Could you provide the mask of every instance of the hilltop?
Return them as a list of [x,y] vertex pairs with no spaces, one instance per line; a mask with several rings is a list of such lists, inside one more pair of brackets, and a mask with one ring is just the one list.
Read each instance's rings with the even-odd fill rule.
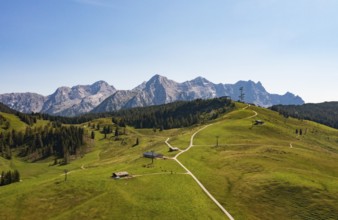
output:
[[[227,219],[221,210],[202,190],[192,177],[173,157],[183,164],[205,187],[222,206],[236,219],[338,219],[338,166],[336,162],[338,158],[338,130],[310,121],[285,117],[271,110],[240,103],[236,103],[235,108],[210,121],[206,121],[189,127],[164,130],[154,129],[137,129],[130,127],[120,128],[118,138],[114,132],[107,134],[105,139],[104,126],[112,125],[111,118],[101,118],[79,125],[89,134],[94,132],[95,136],[94,140],[88,140],[86,154],[73,160],[68,165],[54,166],[52,158],[29,164],[17,157],[7,160],[0,158],[1,169],[18,169],[22,177],[22,182],[0,187],[1,200],[0,218],[9,219],[91,219],[99,218],[150,219]],[[143,153],[152,151],[164,155],[166,159],[155,159],[153,163],[151,159],[142,157]],[[127,171],[133,177],[116,180],[111,178],[112,172]],[[167,143],[179,149],[170,153]],[[65,182],[64,170],[68,171],[68,178]]]

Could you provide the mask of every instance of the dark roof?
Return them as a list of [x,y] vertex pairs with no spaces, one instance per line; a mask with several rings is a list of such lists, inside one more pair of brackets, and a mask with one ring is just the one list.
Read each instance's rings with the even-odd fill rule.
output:
[[255,125],[264,124],[264,121],[260,120],[255,120]]
[[153,158],[160,157],[164,157],[162,156],[164,155],[153,152],[144,152],[143,155],[144,157]]

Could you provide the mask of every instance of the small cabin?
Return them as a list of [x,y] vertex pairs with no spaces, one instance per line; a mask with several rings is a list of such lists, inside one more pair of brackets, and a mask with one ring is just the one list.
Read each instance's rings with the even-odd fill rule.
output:
[[179,151],[179,148],[175,147],[169,147],[169,152],[178,151]]
[[255,125],[263,125],[265,123],[261,120],[255,120],[254,126]]
[[153,152],[145,152],[144,154],[143,152],[143,157],[148,158],[163,158],[163,156],[164,155]]
[[118,178],[116,179],[120,178],[127,177],[129,176],[129,173],[125,171],[121,171],[123,172],[116,172],[112,174],[113,179],[114,178]]

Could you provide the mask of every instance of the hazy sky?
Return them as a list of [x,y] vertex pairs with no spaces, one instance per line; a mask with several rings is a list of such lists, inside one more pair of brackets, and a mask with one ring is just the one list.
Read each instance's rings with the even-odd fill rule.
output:
[[338,101],[338,0],[333,0],[106,0],[0,0],[0,93],[19,92],[35,92],[46,95],[51,94],[58,86],[72,86],[80,84],[90,84],[102,79],[119,89],[131,89],[156,74],[164,75],[173,80],[181,82],[202,76],[216,83],[233,83],[239,80],[261,81],[268,92],[282,94],[289,91],[299,95],[307,102]]

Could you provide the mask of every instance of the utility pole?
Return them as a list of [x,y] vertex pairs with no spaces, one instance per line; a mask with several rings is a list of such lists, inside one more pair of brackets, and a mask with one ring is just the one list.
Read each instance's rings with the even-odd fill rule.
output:
[[219,136],[216,136],[216,147],[218,147],[219,143]]
[[239,99],[241,102],[244,102],[245,93],[243,91],[243,86],[239,88],[240,92]]
[[66,168],[64,171],[65,179],[65,181],[67,181],[67,177],[68,171]]

